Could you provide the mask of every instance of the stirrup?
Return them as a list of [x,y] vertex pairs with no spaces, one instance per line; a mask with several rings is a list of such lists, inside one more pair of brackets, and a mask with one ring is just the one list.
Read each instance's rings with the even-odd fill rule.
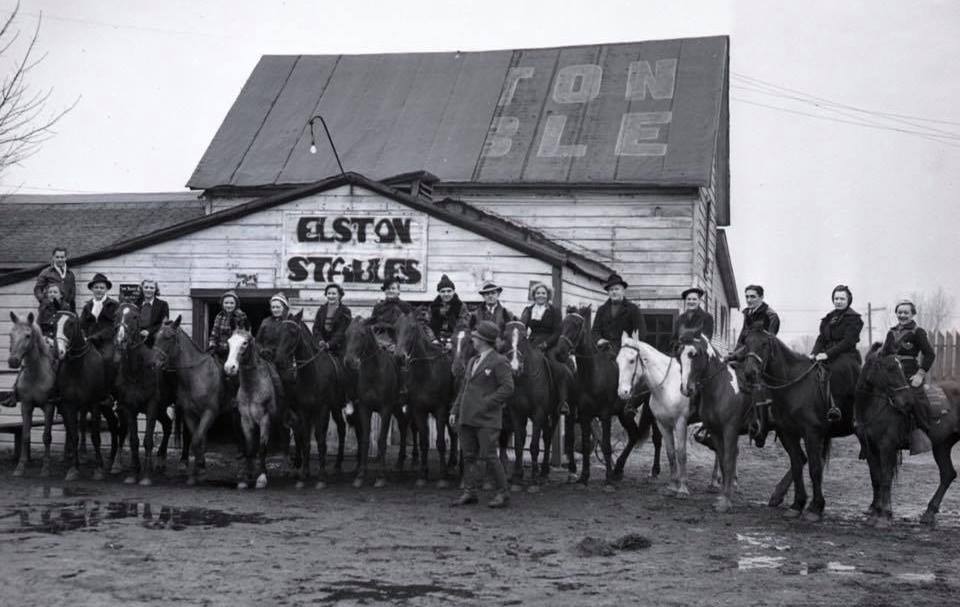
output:
[[702,425],[694,432],[693,437],[695,441],[705,446],[712,446],[708,441],[710,437],[710,433],[706,426]]
[[839,421],[842,417],[842,413],[840,409],[833,404],[828,410],[827,415],[827,420],[832,422]]

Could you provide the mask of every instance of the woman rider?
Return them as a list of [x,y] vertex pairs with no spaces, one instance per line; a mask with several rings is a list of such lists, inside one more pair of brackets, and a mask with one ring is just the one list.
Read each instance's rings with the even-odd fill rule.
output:
[[[832,292],[832,300],[835,308],[821,320],[819,333],[810,357],[814,361],[826,363],[830,371],[830,379],[832,390],[854,390],[858,372],[862,361],[857,345],[863,325],[862,317],[852,309],[852,293],[846,285],[837,285]],[[841,412],[831,394],[830,405],[827,415],[828,420],[837,422],[841,417]]]
[[[714,333],[714,318],[700,306],[706,291],[698,287],[692,287],[684,290],[681,294],[684,310],[675,324],[672,342],[675,348],[675,355],[679,357],[679,349],[683,343],[704,336],[711,341]],[[692,419],[699,419],[700,394],[697,390],[690,399],[689,410]],[[704,425],[694,435],[694,439],[703,444],[708,444],[709,434]]]
[[312,328],[312,333],[319,349],[328,351],[336,357],[341,356],[345,345],[345,334],[352,318],[351,310],[341,302],[345,292],[340,285],[332,283],[327,285],[324,292],[327,301],[318,308]]
[[881,353],[883,355],[895,355],[899,360],[914,392],[913,411],[917,427],[925,432],[929,430],[929,401],[923,386],[927,374],[933,365],[936,356],[925,330],[917,325],[915,318],[917,311],[915,305],[910,301],[902,301],[894,308],[899,323],[888,331]]
[[277,293],[270,298],[270,316],[262,321],[255,338],[262,357],[270,362],[274,361],[281,334],[280,326],[289,316],[289,304],[283,293]]
[[246,315],[239,307],[239,298],[235,291],[229,290],[222,295],[220,300],[221,308],[214,320],[209,337],[207,351],[213,354],[222,364],[226,361],[229,351],[228,339],[232,335],[234,326],[245,325],[250,325]]
[[[521,320],[529,331],[529,341],[531,345],[546,353],[556,346],[560,336],[561,324],[561,314],[551,302],[552,293],[549,287],[542,283],[535,283],[531,288],[531,293],[534,303],[524,308],[521,314]],[[573,370],[562,362],[557,360],[555,356],[547,354],[546,358],[556,386],[558,399],[561,414],[569,414],[569,406],[567,402],[568,384],[573,378]]]

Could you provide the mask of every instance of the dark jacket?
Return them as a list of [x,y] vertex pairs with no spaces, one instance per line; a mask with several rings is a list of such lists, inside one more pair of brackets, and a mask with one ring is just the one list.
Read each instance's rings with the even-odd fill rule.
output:
[[631,335],[634,331],[638,331],[640,341],[646,339],[646,329],[641,310],[637,305],[625,299],[621,301],[619,314],[613,315],[611,302],[609,298],[597,311],[596,317],[592,329],[593,340],[605,339],[619,347],[623,331]]
[[821,353],[827,354],[828,360],[832,361],[845,354],[854,354],[859,360],[859,355],[856,346],[859,341],[861,331],[863,327],[863,322],[860,315],[852,309],[848,308],[842,311],[832,311],[821,320],[819,333],[812,352],[815,355]]
[[401,315],[406,314],[412,311],[412,306],[403,300],[395,299],[397,300],[383,300],[377,303],[374,307],[370,319],[374,327],[378,328],[387,326],[391,327],[395,327],[397,321]]
[[478,323],[485,320],[493,322],[497,325],[498,330],[502,332],[506,323],[516,320],[516,316],[506,309],[498,302],[492,313],[489,310],[486,304],[482,304],[477,310],[475,314]]
[[[886,356],[892,354],[900,357],[903,368],[908,377],[916,372],[919,367],[928,372],[931,368],[936,356],[924,329],[918,327],[915,321],[911,321],[907,325],[901,326],[899,324],[893,327],[888,331],[881,353]],[[922,360],[917,358],[922,354]]]
[[75,275],[68,267],[63,279],[52,264],[39,273],[34,289],[34,294],[39,303],[45,302],[45,289],[50,284],[56,284],[60,286],[61,292],[63,299],[68,305],[70,311],[76,311],[76,292]]
[[155,297],[152,303],[147,311],[143,306],[143,301],[140,305],[141,310],[140,317],[140,329],[149,331],[149,338],[152,338],[162,326],[165,319],[170,317],[169,307],[166,301]]
[[119,303],[106,295],[99,317],[95,318],[92,313],[93,305],[93,300],[89,300],[84,306],[79,316],[81,330],[95,346],[99,348],[112,341],[114,334],[114,323]]
[[466,366],[466,376],[458,396],[454,403],[452,412],[459,426],[470,426],[483,428],[502,429],[502,410],[507,399],[513,394],[514,388],[513,376],[507,358],[495,351],[490,351],[475,371],[473,367],[480,355],[473,357]]
[[560,336],[561,324],[560,314],[552,304],[548,303],[541,320],[536,320],[532,319],[532,315],[533,305],[527,306],[523,311],[521,315],[521,321],[530,329],[529,340],[532,346],[539,346],[544,343],[546,349],[550,349],[556,345]]
[[755,309],[746,308],[743,312],[743,325],[737,343],[740,346],[744,341],[748,330],[758,323],[762,326],[764,330],[774,335],[778,334],[780,326],[780,319],[776,312],[765,303],[763,303]]
[[281,326],[284,319],[278,319],[271,316],[264,319],[261,323],[255,339],[261,353],[268,360],[274,360],[277,348],[279,344],[281,333]]
[[673,339],[673,344],[678,344],[681,339],[706,335],[708,339],[712,340],[714,333],[714,319],[711,314],[700,308],[695,308],[697,309],[684,311],[678,318],[674,326]]
[[430,304],[429,309],[430,313],[429,326],[434,335],[439,338],[450,338],[460,330],[466,329],[469,324],[469,314],[466,307],[455,293],[449,304],[445,304],[438,295]]
[[37,323],[40,327],[43,334],[51,338],[55,336],[56,328],[54,322],[54,318],[57,312],[62,311],[71,311],[69,306],[65,301],[61,300],[57,302],[46,301],[40,304],[37,317]]
[[345,345],[345,333],[352,319],[352,314],[350,309],[342,304],[339,305],[333,316],[331,330],[327,331],[325,326],[328,304],[323,304],[318,309],[313,323],[312,332],[315,340],[326,342],[328,350],[333,353],[338,354],[342,352]]

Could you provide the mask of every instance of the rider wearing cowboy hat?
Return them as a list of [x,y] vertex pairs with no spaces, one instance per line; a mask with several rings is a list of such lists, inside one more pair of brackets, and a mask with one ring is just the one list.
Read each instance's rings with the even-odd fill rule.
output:
[[608,294],[608,300],[598,308],[595,320],[592,329],[592,336],[598,347],[607,347],[612,348],[614,354],[619,351],[622,333],[631,335],[634,331],[638,332],[640,341],[644,339],[646,331],[642,313],[638,306],[626,299],[625,295],[628,284],[615,272],[607,280],[604,287]]
[[85,304],[79,316],[80,326],[83,332],[104,357],[105,360],[113,360],[113,352],[114,320],[119,305],[117,301],[107,296],[107,292],[112,288],[112,283],[103,273],[96,273],[87,286],[93,294],[93,298]]
[[516,316],[509,311],[505,309],[499,301],[499,297],[504,289],[491,281],[485,283],[479,291],[479,295],[483,296],[484,302],[475,314],[478,323],[484,321],[490,321],[502,332],[506,323],[516,320]]

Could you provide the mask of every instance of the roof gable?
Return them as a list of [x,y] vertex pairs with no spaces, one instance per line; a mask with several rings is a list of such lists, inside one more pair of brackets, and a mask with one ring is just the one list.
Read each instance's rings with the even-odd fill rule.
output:
[[727,92],[727,37],[685,39],[509,51],[305,56],[264,56],[255,68],[190,179],[189,188],[246,187],[309,183],[338,171],[324,140],[316,142],[323,152],[314,156],[306,153],[311,140],[307,120],[316,113],[324,116],[346,168],[377,178],[424,168],[446,182],[481,183],[617,183],[666,186],[708,186],[721,126],[721,106]]

